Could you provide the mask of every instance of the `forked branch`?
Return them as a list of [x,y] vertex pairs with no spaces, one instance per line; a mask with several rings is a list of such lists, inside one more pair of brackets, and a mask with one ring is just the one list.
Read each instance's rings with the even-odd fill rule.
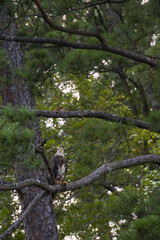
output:
[[141,156],[130,159],[123,160],[118,162],[108,163],[103,164],[102,166],[98,168],[90,174],[87,176],[81,179],[74,182],[70,183],[66,186],[64,186],[57,184],[53,186],[47,184],[38,180],[33,179],[29,179],[22,182],[10,184],[1,184],[0,186],[0,190],[16,190],[29,186],[36,186],[41,188],[46,191],[43,191],[34,198],[27,208],[22,214],[20,218],[7,230],[2,234],[0,235],[0,239],[4,239],[9,235],[11,234],[18,228],[25,218],[36,204],[42,198],[50,192],[52,193],[65,191],[74,190],[84,187],[85,187],[91,184],[97,180],[103,175],[106,173],[110,173],[110,172],[125,168],[133,167],[139,165],[141,165],[147,163],[153,163],[160,164],[160,155],[143,155],[145,156]]
[[86,36],[94,37],[100,40],[100,41],[103,45],[105,42],[103,38],[103,37],[98,34],[94,32],[88,32],[88,31],[72,29],[60,26],[57,25],[53,20],[51,21],[48,17],[45,11],[42,6],[38,0],[34,0],[35,3],[39,9],[45,22],[52,28],[59,31],[64,32],[71,34],[74,34]]
[[116,161],[111,163],[106,163],[102,165],[90,174],[87,176],[74,182],[72,182],[65,186],[58,184],[51,186],[53,185],[48,185],[47,183],[39,181],[40,180],[31,179],[25,180],[21,182],[9,184],[1,184],[0,187],[0,191],[5,190],[16,190],[27,187],[28,186],[36,186],[48,192],[54,193],[68,191],[75,190],[80,188],[85,187],[91,184],[97,180],[102,176],[107,173],[118,170],[132,167],[145,164],[146,163],[151,163],[160,164],[160,155],[152,154],[147,154],[149,155],[144,155],[137,157],[120,161]]

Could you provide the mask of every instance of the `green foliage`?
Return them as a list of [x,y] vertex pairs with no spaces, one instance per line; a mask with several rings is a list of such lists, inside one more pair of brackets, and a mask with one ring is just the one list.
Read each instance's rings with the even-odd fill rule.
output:
[[130,221],[126,221],[122,227],[121,232],[120,230],[120,235],[117,239],[129,239],[134,240],[138,239],[139,240],[143,239],[148,240],[152,239],[155,240],[159,238],[160,234],[159,226],[160,220],[160,209],[158,203],[160,196],[159,190],[156,190],[150,194],[147,198],[141,194],[139,198],[137,195],[138,199],[138,203],[133,205],[132,210],[134,213],[134,215]]
[[160,131],[160,111],[154,111],[150,112],[149,116],[147,118],[148,122],[150,123],[151,127],[154,131]]
[[26,107],[22,107],[18,106],[16,107],[12,107],[9,103],[8,105],[4,107],[3,106],[1,110],[2,116],[3,119],[7,119],[10,122],[19,122],[22,126],[23,124],[27,126],[28,125],[35,121],[35,115],[34,110],[30,110]]
[[[13,223],[19,216],[20,214],[20,205],[17,201],[17,195],[14,193],[12,193],[7,191],[5,192],[1,192],[0,197],[0,221],[1,225],[0,230],[0,234],[4,233]],[[22,229],[18,229],[14,234],[14,236],[9,236],[5,239],[8,240],[24,240],[24,233],[20,230]]]
[[[99,62],[100,61],[106,58],[106,53],[101,52],[97,51],[93,51],[93,52],[86,50],[76,50],[74,49],[71,51],[64,57],[63,62],[63,71],[69,72],[67,71],[73,72],[73,73],[77,71],[79,72],[86,73],[93,69],[94,65],[97,65]],[[60,64],[58,68],[58,70],[62,69],[62,65]]]
[[[140,214],[144,209],[142,204],[144,196],[143,191],[146,195],[151,192],[155,186],[158,186],[159,178],[158,172],[156,166],[151,172],[149,168],[137,167],[129,170],[114,172],[107,175],[102,178],[95,184],[85,190],[78,190],[71,205],[69,200],[62,210],[57,204],[58,223],[60,227],[60,238],[62,239],[67,235],[74,235],[82,239],[92,239],[95,237],[102,239],[112,238],[111,229],[120,228],[117,235],[120,236],[122,231],[124,235],[122,224],[118,222],[127,218],[127,227],[133,220],[133,215],[135,208],[141,198],[141,203],[138,210],[136,208],[136,214]],[[48,142],[45,146],[50,154],[51,149],[55,152],[55,146],[61,145],[64,147],[68,164],[68,170],[66,180],[73,181],[86,176],[103,163],[109,161],[116,161],[141,154],[150,153],[157,153],[159,150],[154,145],[154,141],[159,146],[159,136],[148,131],[136,129],[129,125],[125,127],[115,123],[111,123],[96,119],[66,119],[61,122],[55,118],[51,123],[50,127],[46,127],[46,121],[41,119],[41,124],[44,136],[48,138]],[[97,78],[74,74],[63,77],[54,75],[54,85],[50,79],[44,83],[45,95],[45,105],[44,102],[44,97],[38,99],[38,107],[44,109],[56,109],[60,106],[62,110],[92,109],[111,112],[119,115],[133,117],[129,99],[132,96],[125,95],[121,88],[117,90],[119,94],[115,94],[115,87],[108,87],[112,82],[112,78],[105,79],[106,75],[102,75]],[[110,195],[100,184],[104,182],[119,187],[124,190],[120,196],[113,194]],[[64,198],[70,198],[64,194],[59,196],[60,207]],[[140,191],[134,186],[141,186],[143,190]],[[75,218],[78,220],[72,224]],[[70,89],[65,93],[66,88]],[[128,183],[132,184],[127,188]],[[109,225],[112,221],[112,226]]]
[[0,125],[0,160],[1,158],[0,164],[3,168],[9,166],[11,167],[14,163],[16,159],[18,160],[20,156],[26,152],[29,152],[29,150],[34,137],[34,132],[30,127],[34,122],[35,118],[34,111],[30,111],[25,107],[11,107],[11,105],[7,105],[7,106],[2,108],[1,110]]
[[13,0],[2,0],[0,3],[0,10],[3,8],[5,8],[11,17],[13,17],[15,13],[16,8],[14,3]]

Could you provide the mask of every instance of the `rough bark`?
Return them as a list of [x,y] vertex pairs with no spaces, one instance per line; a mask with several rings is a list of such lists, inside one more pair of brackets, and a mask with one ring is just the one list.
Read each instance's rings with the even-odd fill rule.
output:
[[[19,69],[23,67],[23,58],[21,50],[19,43],[13,41],[9,42],[4,41],[1,46],[1,48],[5,49],[8,58],[9,64],[8,68],[0,72],[2,77],[0,82],[1,88],[1,93],[4,105],[9,103],[13,105],[27,106],[31,110],[35,105],[34,97],[32,95],[27,85],[23,79],[17,79],[15,73],[15,69]],[[35,208],[31,212],[25,219],[24,223],[25,237],[26,240],[59,240],[58,235],[56,219],[54,211],[54,207],[52,202],[51,195],[47,195],[39,201]],[[22,181],[29,178],[38,179],[46,182],[47,178],[45,168],[38,171],[34,170],[28,169],[20,164],[20,162],[25,156],[24,154],[19,161],[15,163],[15,173],[17,181]],[[14,21],[8,14],[4,7],[0,12],[0,16],[1,28],[3,27],[3,36],[9,36],[12,38],[16,36],[17,29]],[[33,187],[28,187],[18,192],[21,201],[22,209],[23,213],[27,207],[30,203],[42,190],[36,187],[32,186]],[[41,133],[40,129],[39,124],[36,124],[36,139],[35,144],[41,141]]]

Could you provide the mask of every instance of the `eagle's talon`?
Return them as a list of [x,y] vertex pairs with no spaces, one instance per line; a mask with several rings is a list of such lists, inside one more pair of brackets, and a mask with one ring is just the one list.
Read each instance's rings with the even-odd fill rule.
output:
[[57,183],[62,185],[62,182],[58,180],[57,179]]
[[63,183],[63,187],[64,186],[68,185],[68,182],[67,181],[63,181],[62,185]]

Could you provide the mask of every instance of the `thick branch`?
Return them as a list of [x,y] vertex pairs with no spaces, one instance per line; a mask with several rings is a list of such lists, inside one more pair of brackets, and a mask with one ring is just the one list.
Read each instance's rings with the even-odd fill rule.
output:
[[[160,132],[158,129],[157,131],[153,129],[152,128],[151,124],[147,123],[147,122],[136,119],[133,119],[125,117],[119,116],[105,112],[101,112],[92,110],[76,111],[52,111],[40,110],[36,110],[36,114],[38,117],[55,118],[93,118],[102,119],[107,121],[114,122],[126,125],[128,124],[129,125],[143,129],[145,129],[153,132],[160,133]],[[41,154],[42,154],[44,160],[49,172],[51,172],[51,168],[48,165],[48,160],[45,155],[44,157],[44,152],[40,151],[37,149],[35,150]],[[0,111],[0,115],[2,114]]]
[[116,162],[104,164],[87,176],[81,179],[74,182],[72,182],[65,186],[63,186],[59,184],[52,186],[38,180],[33,179],[29,179],[22,182],[10,184],[4,184],[0,185],[0,191],[5,190],[16,190],[27,187],[28,186],[35,186],[39,187],[48,192],[53,192],[51,193],[58,192],[74,190],[87,186],[91,184],[97,180],[102,176],[107,173],[121,169],[128,168],[136,166],[145,164],[146,163],[151,163],[160,164],[160,155],[152,154],[154,155],[144,155],[130,159],[128,159]]
[[32,179],[28,179],[17,183],[13,183],[9,184],[11,183],[0,184],[0,191],[5,190],[17,190],[30,186],[35,186],[40,188],[48,192],[52,192],[52,186],[47,184],[47,183],[39,181],[40,180]]
[[130,1],[128,0],[106,0],[102,1],[96,2],[85,3],[83,4],[89,7],[93,6],[102,5],[108,3],[124,3]]
[[99,50],[108,52],[126,57],[135,61],[147,64],[150,66],[154,67],[158,66],[158,63],[153,59],[143,55],[140,55],[134,52],[128,50],[120,49],[120,48],[107,45],[97,44],[93,44],[75,43],[69,42],[62,40],[58,40],[51,38],[36,38],[20,37],[16,37],[4,36],[0,35],[0,40],[11,41],[20,42],[39,43],[48,43],[56,45],[56,46],[69,47],[77,49],[95,50]]
[[33,208],[37,203],[38,201],[44,197],[47,193],[44,191],[43,191],[35,197],[31,202],[26,209],[22,214],[18,220],[8,229],[2,234],[0,235],[0,239],[3,240],[1,239],[6,239],[6,237],[12,234],[20,225],[24,220],[29,213],[30,213]]
[[142,129],[146,129],[152,131],[153,131],[150,125],[150,124],[147,123],[143,121],[137,119],[133,119],[125,117],[123,117],[112,114],[106,112],[92,111],[84,110],[86,111],[51,111],[37,110],[36,112],[38,117],[57,118],[96,118],[103,119],[107,121],[115,122],[123,124],[130,124],[135,127],[141,128]]
[[66,188],[66,190],[73,190],[81,188],[87,186],[91,184],[97,180],[103,175],[107,173],[121,169],[133,167],[138,165],[142,165],[146,163],[155,163],[159,164],[160,162],[160,155],[145,155],[137,157],[130,159],[128,159],[116,162],[103,164],[103,165],[90,174],[84,178],[76,181],[77,182],[70,183]]

